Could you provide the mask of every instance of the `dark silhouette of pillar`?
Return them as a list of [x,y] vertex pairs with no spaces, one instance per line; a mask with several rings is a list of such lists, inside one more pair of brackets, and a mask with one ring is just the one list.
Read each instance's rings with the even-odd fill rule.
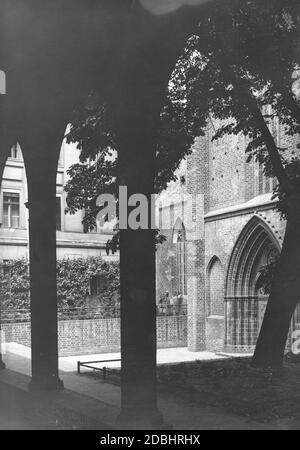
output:
[[[154,192],[158,128],[160,124],[161,109],[166,99],[166,91],[170,77],[186,40],[192,22],[189,17],[183,24],[178,15],[157,19],[144,14],[141,9],[138,15],[130,22],[132,31],[123,42],[120,48],[122,56],[116,61],[116,66],[105,93],[106,99],[113,107],[112,115],[115,121],[115,134],[119,165],[118,181],[120,185],[128,188],[128,196],[134,194],[144,194],[147,198],[150,206],[150,197]],[[150,229],[146,230],[121,229],[120,238],[121,329],[121,411],[118,421],[119,428],[138,429],[154,429],[165,428],[162,415],[157,406],[156,356],[156,281],[155,258],[155,231]],[[129,206],[128,215],[132,212]]]
[[63,136],[63,131],[53,128],[49,130],[45,129],[33,130],[32,134],[28,133],[21,142],[25,163],[28,185],[29,235],[30,283],[31,331],[31,354],[32,376],[29,388],[33,390],[55,390],[63,388],[63,382],[59,379],[58,368],[58,340],[57,307],[56,253],[56,184],[57,164]]
[[[123,429],[157,429],[163,427],[163,418],[157,407],[156,356],[156,284],[155,261],[155,241],[154,230],[134,229],[121,229],[120,236],[121,323],[121,393],[121,411],[118,421],[118,426]],[[127,101],[120,102],[123,106],[119,114],[119,122],[116,135],[119,161],[119,185],[127,187],[128,197],[133,194],[144,194],[147,198],[150,207],[150,195],[154,193],[155,160],[156,148],[155,136],[160,110],[160,102],[153,99],[151,103],[144,100],[142,92],[138,92]],[[120,225],[127,213],[120,210]],[[128,207],[128,216],[134,208]],[[147,213],[150,223],[150,209]]]

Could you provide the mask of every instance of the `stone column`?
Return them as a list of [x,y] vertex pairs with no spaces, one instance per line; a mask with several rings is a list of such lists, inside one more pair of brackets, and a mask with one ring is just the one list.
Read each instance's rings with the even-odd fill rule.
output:
[[[121,317],[121,357],[122,361],[121,376],[121,410],[117,425],[122,429],[160,429],[163,425],[162,416],[157,407],[156,358],[156,299],[155,240],[154,231],[150,229],[121,229],[120,242]],[[146,86],[143,90],[136,92],[125,100],[119,99],[124,108],[119,113],[117,132],[117,140],[119,164],[119,184],[127,187],[128,197],[134,194],[143,194],[148,200],[150,207],[150,195],[154,193],[155,153],[155,132],[160,110],[160,104],[156,104],[154,97],[151,103],[143,99]],[[120,212],[119,223],[126,221],[134,207],[129,206],[127,212],[120,203]],[[150,227],[150,209],[146,213],[148,220],[148,227]]]
[[[55,196],[49,192],[45,195],[40,196],[31,194],[28,204],[29,212],[29,245],[30,273],[31,337],[32,379],[30,383],[30,389],[56,389],[64,387],[58,376],[58,336],[57,313],[56,272],[55,209]],[[42,193],[47,187],[43,185],[40,192]]]
[[56,257],[56,182],[57,164],[62,141],[63,133],[59,133],[55,128],[51,133],[33,131],[32,135],[28,134],[21,144],[24,156],[28,185],[29,231],[30,292],[31,322],[31,355],[32,377],[29,388],[33,390],[55,390],[63,388],[63,384],[58,375],[58,336],[57,313]]

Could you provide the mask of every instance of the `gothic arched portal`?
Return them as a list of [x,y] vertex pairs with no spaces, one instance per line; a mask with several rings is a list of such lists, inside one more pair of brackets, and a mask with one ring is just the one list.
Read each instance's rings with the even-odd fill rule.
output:
[[228,350],[252,351],[255,346],[267,302],[268,296],[264,295],[261,285],[261,274],[260,269],[278,258],[280,251],[280,247],[275,237],[265,222],[255,215],[248,223],[242,231],[233,250],[230,261],[227,274],[225,294],[225,348]]

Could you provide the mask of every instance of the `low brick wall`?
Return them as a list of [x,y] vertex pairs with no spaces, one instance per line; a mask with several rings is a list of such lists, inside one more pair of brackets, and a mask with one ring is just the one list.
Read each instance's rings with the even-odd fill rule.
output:
[[31,334],[31,329],[30,322],[22,322],[20,323],[7,323],[1,324],[1,334],[2,342],[15,342],[26,346],[30,346]]
[[[106,319],[66,320],[58,321],[59,351],[60,355],[70,355],[114,352],[120,350],[120,319],[116,318]],[[157,345],[160,348],[177,347],[183,347],[187,345],[187,320],[186,316],[159,316],[157,319]],[[29,322],[23,322],[21,323],[8,323],[2,324],[3,341],[7,342],[15,342],[30,347],[31,331]]]

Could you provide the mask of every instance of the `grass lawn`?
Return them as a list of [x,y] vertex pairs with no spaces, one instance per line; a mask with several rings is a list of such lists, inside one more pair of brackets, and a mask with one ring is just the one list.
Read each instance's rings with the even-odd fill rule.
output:
[[300,361],[293,357],[287,355],[283,369],[276,371],[256,369],[250,367],[250,358],[239,358],[206,362],[200,361],[158,367],[159,390],[163,393],[171,393],[185,403],[196,405],[204,405],[216,406],[226,411],[247,417],[260,422],[267,422],[276,419],[300,419]]
[[[159,391],[161,395],[171,395],[183,403],[196,406],[205,405],[214,406],[225,411],[246,417],[252,420],[266,423],[278,419],[300,419],[300,358],[290,355],[286,355],[283,369],[275,371],[258,369],[250,367],[250,358],[236,358],[207,361],[199,361],[158,366],[158,375]],[[113,369],[108,373],[107,382],[120,383],[120,369]],[[81,375],[88,376],[102,380],[102,375],[98,372],[87,372]]]

